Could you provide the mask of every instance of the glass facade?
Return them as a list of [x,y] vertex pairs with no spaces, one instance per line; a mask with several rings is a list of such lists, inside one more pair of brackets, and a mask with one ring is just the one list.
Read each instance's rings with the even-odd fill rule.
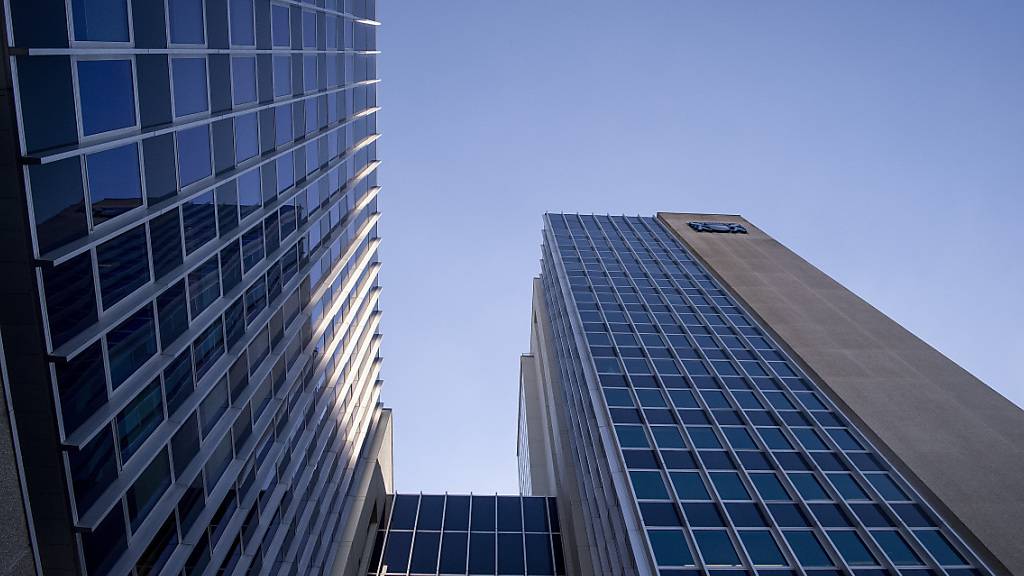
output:
[[663,225],[653,218],[550,214],[546,216],[542,282],[569,424],[578,493],[582,494],[587,535],[596,565],[611,573],[770,575],[933,575],[966,576],[988,574],[977,557],[799,367]]
[[[70,539],[69,556],[46,552],[42,566],[84,574],[317,574],[331,569],[333,544],[354,463],[379,412],[379,333],[375,0],[73,0],[50,2],[9,0],[9,72],[13,76],[30,251],[41,317],[40,331],[47,373],[37,376],[51,388],[58,461],[64,481],[53,481],[66,496],[68,526],[49,520],[45,529]],[[26,471],[29,486],[42,486],[36,471]]]
[[379,528],[367,576],[428,575],[521,575],[553,576],[565,574],[556,502],[554,498],[531,496],[397,494],[389,497],[385,519]]

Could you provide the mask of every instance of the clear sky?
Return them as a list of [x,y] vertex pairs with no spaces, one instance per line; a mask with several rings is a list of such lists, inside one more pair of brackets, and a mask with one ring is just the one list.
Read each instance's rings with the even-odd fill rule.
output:
[[518,357],[528,349],[531,278],[539,272],[541,214],[546,211],[652,215],[658,211],[740,213],[1017,403],[1024,406],[1024,241],[1024,2],[964,2],[815,1],[797,2],[538,0],[380,0],[380,120],[385,402],[394,408],[396,481],[399,491],[516,492]]

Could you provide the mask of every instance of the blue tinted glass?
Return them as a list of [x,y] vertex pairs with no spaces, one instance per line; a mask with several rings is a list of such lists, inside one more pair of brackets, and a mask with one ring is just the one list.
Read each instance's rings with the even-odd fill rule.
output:
[[522,516],[520,498],[515,496],[499,496],[497,502],[497,525],[499,531],[522,531]]
[[204,437],[211,432],[226,411],[228,406],[228,398],[227,381],[222,379],[210,392],[203,400],[199,410],[202,434]]
[[208,126],[204,125],[176,132],[179,179],[181,187],[189,185],[211,175],[212,171],[210,140]]
[[508,575],[525,575],[523,537],[522,533],[498,533],[498,544],[497,565],[499,574]]
[[901,535],[895,531],[877,531],[871,531],[871,534],[885,553],[896,566],[905,566],[920,565],[921,562],[919,558],[908,545]]
[[203,0],[168,0],[168,10],[171,42],[182,44],[201,44],[205,43],[203,7]]
[[732,448],[737,450],[752,449],[756,449],[757,447],[751,436],[745,428],[729,427],[725,427],[723,430]]
[[472,532],[470,538],[469,563],[469,574],[495,574],[495,533],[491,532]]
[[761,566],[779,566],[787,564],[778,546],[770,532],[766,531],[740,531],[739,536],[751,559],[754,565]]
[[493,531],[495,528],[495,497],[489,496],[473,496],[471,506],[471,530],[476,531]]
[[728,536],[728,533],[724,531],[701,531],[699,530],[694,532],[694,537],[698,548],[706,564],[713,565],[736,565],[740,563],[734,548]]
[[243,274],[249,271],[264,258],[264,246],[263,229],[261,225],[257,225],[242,235],[242,254]]
[[56,375],[65,433],[69,434],[79,426],[101,406],[105,403],[107,399],[102,352],[98,341],[66,363],[55,363]]
[[629,474],[637,499],[668,499],[669,497],[660,472],[654,471],[634,471]]
[[840,507],[834,504],[811,504],[809,506],[813,514],[822,526],[829,527],[850,527],[852,524],[847,516]]
[[466,533],[454,532],[445,532],[441,545],[439,571],[442,573],[453,574],[464,574],[466,571],[466,560],[468,536]]
[[822,487],[812,474],[806,473],[792,473],[789,477],[802,498],[806,500],[813,500],[828,499],[827,495]]
[[129,34],[127,4],[127,0],[72,0],[72,9],[74,25],[75,41],[125,42],[129,41]]
[[196,380],[202,378],[211,367],[213,363],[223,355],[224,349],[223,326],[222,320],[218,318],[215,322],[208,327],[193,343],[193,354],[195,361]]
[[524,531],[531,532],[545,532],[549,530],[546,501],[545,497],[524,497],[522,501],[523,505],[524,525]]
[[710,497],[698,473],[692,473],[688,472],[684,473],[676,472],[671,472],[670,477],[680,500],[709,500]]
[[85,513],[96,501],[103,492],[116,478],[117,473],[114,443],[109,427],[105,427],[97,436],[90,441],[80,450],[70,449],[68,453],[72,482],[78,511],[80,515]]
[[192,317],[196,317],[220,297],[219,267],[218,259],[215,255],[188,274],[189,293]]
[[89,254],[85,253],[57,266],[50,268],[43,268],[43,276],[47,314],[49,322],[51,340],[54,347],[61,346],[97,320],[96,299],[93,281],[92,261]]
[[839,492],[842,497],[847,500],[860,500],[867,499],[867,494],[863,491],[850,474],[828,474],[827,476]]
[[256,170],[252,170],[243,174],[237,178],[240,216],[243,220],[250,215],[258,211],[262,205],[262,199],[260,173]]
[[[317,89],[317,59],[316,55],[305,55],[302,60],[303,68],[303,90],[308,92]],[[315,105],[315,101],[309,101],[306,103],[311,103]]]
[[232,61],[233,103],[238,105],[257,101],[256,80],[256,57],[234,57]]
[[292,107],[288,105],[279,106],[274,109],[275,119],[275,145],[280,146],[293,140],[292,115]]
[[83,532],[81,536],[87,574],[107,574],[113,564],[117,560],[127,547],[126,529],[124,521],[124,509],[119,501],[110,511],[95,530]]
[[423,495],[421,500],[416,528],[418,530],[440,530],[444,508],[444,496],[430,495]]
[[844,450],[862,450],[863,448],[859,442],[845,429],[831,429],[827,431],[840,448]]
[[291,57],[286,55],[275,55],[273,58],[273,76],[274,96],[277,97],[288,95],[292,92],[291,81]]
[[217,216],[218,227],[222,236],[237,227],[239,222],[237,194],[237,181],[230,181],[216,188]]
[[552,545],[548,534],[528,534],[525,535],[526,553],[526,565],[527,573],[531,575],[554,575],[554,566],[552,558]]
[[163,348],[167,348],[175,339],[187,330],[189,323],[189,318],[187,312],[185,281],[180,281],[159,295],[157,299],[157,309],[160,327],[160,340]]
[[82,172],[80,160],[76,157],[47,164],[29,166],[29,177],[39,250],[44,253],[86,235],[88,230]]
[[126,493],[126,498],[130,521],[133,531],[137,529],[169,486],[171,482],[170,466],[166,447],[142,473]]
[[259,152],[258,125],[257,113],[246,114],[235,118],[235,159],[236,163],[240,163],[248,159],[256,156]]
[[408,565],[412,539],[412,532],[390,532],[383,556],[383,562],[388,566],[389,572],[398,572],[402,573],[406,572]]
[[685,444],[677,427],[673,426],[652,426],[651,430],[657,444],[661,448],[685,448]]
[[273,46],[290,46],[290,41],[289,10],[287,6],[276,4],[271,4],[272,33]]
[[150,278],[145,227],[140,225],[100,245],[96,250],[103,309],[109,308],[148,282]]
[[435,573],[437,570],[440,536],[440,532],[417,532],[412,553],[411,560],[409,568],[412,573]]
[[186,347],[184,351],[170,363],[164,373],[165,396],[166,396],[168,414],[174,414],[177,410],[194,390],[191,349]]
[[302,25],[303,47],[308,48],[314,48],[317,46],[316,37],[316,14],[309,11],[302,11]]
[[750,498],[738,474],[733,472],[711,472],[710,476],[720,496],[724,500],[748,500]]
[[394,497],[390,523],[390,529],[411,530],[415,527],[415,522],[418,509],[419,497],[415,495],[398,495]]
[[662,566],[694,565],[693,558],[682,532],[677,530],[652,530],[647,532],[657,563]]
[[788,531],[783,533],[801,566],[808,567],[831,566],[832,564],[820,543],[813,533],[808,531]]
[[937,562],[943,565],[962,565],[967,564],[966,560],[952,547],[947,539],[938,530],[921,530],[913,532]]
[[777,478],[774,474],[751,474],[751,480],[758,492],[764,500],[788,500],[790,499],[784,488]]
[[726,525],[716,505],[709,503],[684,503],[683,510],[687,520],[691,526],[706,527],[721,527]]
[[209,241],[216,237],[216,211],[213,190],[192,198],[181,206],[184,226],[184,241],[186,256]]
[[765,427],[763,428],[758,428],[758,431],[768,448],[774,450],[789,450],[793,448],[779,428],[775,427]]
[[138,147],[135,143],[86,156],[86,166],[91,207],[94,225],[101,223],[142,205],[142,193],[139,163]]
[[459,496],[449,495],[446,500],[446,506],[444,518],[444,528],[447,530],[468,530],[469,524],[469,508],[470,500],[468,496]]
[[855,531],[829,531],[828,535],[846,563],[853,566],[862,565],[875,565],[876,561]]
[[83,134],[87,136],[118,129],[131,127],[136,124],[135,104],[132,65],[130,60],[80,60],[77,64]]
[[622,448],[645,448],[649,447],[647,439],[642,426],[616,425],[615,429],[619,442]]
[[295,180],[293,153],[287,153],[276,160],[277,187],[275,191],[279,194],[294,184]]
[[690,436],[695,447],[699,449],[704,448],[720,448],[721,446],[712,428],[708,427],[687,427],[687,432]]
[[164,413],[159,380],[154,380],[141,392],[116,416],[116,427],[122,462],[127,462],[130,458],[164,419]]
[[179,212],[177,208],[156,217],[150,221],[150,233],[153,256],[154,271],[157,279],[163,278],[180,265],[183,261],[182,251],[183,245]]
[[247,46],[251,46],[255,44],[255,39],[253,17],[253,0],[231,0],[230,5],[230,24],[231,42],[236,45]]
[[896,500],[908,500],[907,496],[888,474],[867,474],[866,477],[879,493],[883,499],[891,501]]
[[172,58],[175,115],[179,117],[205,111],[209,109],[207,86],[206,58]]

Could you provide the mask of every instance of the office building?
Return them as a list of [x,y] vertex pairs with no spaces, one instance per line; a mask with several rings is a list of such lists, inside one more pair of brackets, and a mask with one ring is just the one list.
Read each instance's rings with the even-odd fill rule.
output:
[[3,235],[0,323],[5,353],[5,401],[10,409],[0,439],[5,501],[0,520],[7,533],[0,573],[60,575],[241,574],[356,574],[363,571],[390,479],[390,415],[380,404],[376,92],[376,20],[374,0],[4,0],[1,230]]
[[[660,214],[656,218],[547,214],[544,222],[542,273],[534,284],[531,352],[522,358],[519,437],[520,480],[523,493],[558,496],[568,573],[616,575],[851,575],[960,576],[1024,573],[1024,551],[1016,526],[1024,516],[1020,491],[1024,470],[1024,412],[744,219],[728,215]],[[868,224],[871,233],[905,233]],[[951,265],[948,280],[959,281]]]

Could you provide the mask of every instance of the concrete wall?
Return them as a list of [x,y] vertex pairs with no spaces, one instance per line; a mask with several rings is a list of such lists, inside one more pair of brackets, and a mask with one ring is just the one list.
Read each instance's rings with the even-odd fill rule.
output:
[[[855,422],[919,489],[993,569],[1002,574],[1024,574],[1024,539],[1019,532],[1024,519],[1024,412],[949,359],[741,217],[732,215],[660,213],[659,217],[774,334],[819,382]],[[694,232],[687,224],[692,219],[742,223],[749,234]]]

